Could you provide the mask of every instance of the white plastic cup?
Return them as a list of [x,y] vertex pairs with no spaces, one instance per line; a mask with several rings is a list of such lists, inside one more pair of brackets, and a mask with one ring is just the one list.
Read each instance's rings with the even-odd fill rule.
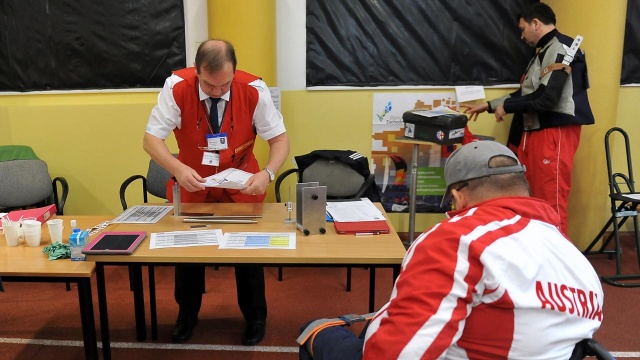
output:
[[5,236],[7,244],[7,246],[12,246],[10,247],[16,246],[18,245],[20,236],[20,224],[18,223],[11,223],[13,224],[5,225],[3,227],[3,232]]
[[22,228],[27,245],[33,247],[40,246],[42,234],[41,222],[34,220],[22,220]]
[[58,243],[62,243],[62,232],[64,227],[63,224],[63,220],[61,219],[51,219],[46,222],[47,224],[50,235],[51,241],[52,244],[58,242]]

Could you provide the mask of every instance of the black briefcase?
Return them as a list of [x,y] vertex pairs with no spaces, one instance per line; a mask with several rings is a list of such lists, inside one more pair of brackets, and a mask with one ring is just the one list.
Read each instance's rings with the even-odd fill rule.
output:
[[468,120],[467,116],[463,114],[444,114],[433,116],[431,112],[427,110],[411,110],[403,113],[403,120],[405,124],[405,137],[414,139],[427,141],[443,145],[450,145],[462,142]]

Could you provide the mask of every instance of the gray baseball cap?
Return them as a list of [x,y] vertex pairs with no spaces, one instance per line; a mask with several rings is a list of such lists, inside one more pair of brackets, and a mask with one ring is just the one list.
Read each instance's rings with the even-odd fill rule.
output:
[[[474,141],[463,146],[454,151],[448,158],[445,164],[444,171],[444,175],[447,187],[444,197],[441,204],[443,208],[447,206],[451,200],[452,192],[451,185],[464,181],[488,176],[498,174],[515,173],[524,172],[525,168],[519,161],[514,153],[507,147],[494,141],[486,140],[482,141]],[[518,163],[516,165],[492,168],[489,167],[489,160],[496,156],[506,156],[514,159]]]

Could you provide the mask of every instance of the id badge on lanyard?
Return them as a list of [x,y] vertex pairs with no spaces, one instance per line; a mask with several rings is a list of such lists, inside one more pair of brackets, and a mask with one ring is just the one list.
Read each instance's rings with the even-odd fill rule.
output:
[[227,133],[219,133],[217,134],[206,134],[206,138],[208,150],[212,151],[216,151],[225,150],[228,148]]
[[212,166],[219,166],[220,160],[220,155],[217,151],[226,150],[228,147],[228,141],[226,133],[221,133],[217,134],[206,134],[207,148],[208,151],[204,151],[203,154],[202,164]]
[[220,160],[220,154],[216,152],[204,151],[203,154],[202,164],[204,165],[213,166],[219,166]]

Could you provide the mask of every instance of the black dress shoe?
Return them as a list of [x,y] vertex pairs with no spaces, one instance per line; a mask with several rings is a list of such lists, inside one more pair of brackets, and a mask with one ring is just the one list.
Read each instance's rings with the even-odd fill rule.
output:
[[173,330],[172,337],[173,342],[180,343],[188,341],[191,337],[193,333],[194,328],[197,323],[197,319],[189,318],[185,319],[179,317]]
[[266,325],[266,321],[253,321],[246,324],[242,339],[242,345],[252,346],[258,344],[264,338]]

